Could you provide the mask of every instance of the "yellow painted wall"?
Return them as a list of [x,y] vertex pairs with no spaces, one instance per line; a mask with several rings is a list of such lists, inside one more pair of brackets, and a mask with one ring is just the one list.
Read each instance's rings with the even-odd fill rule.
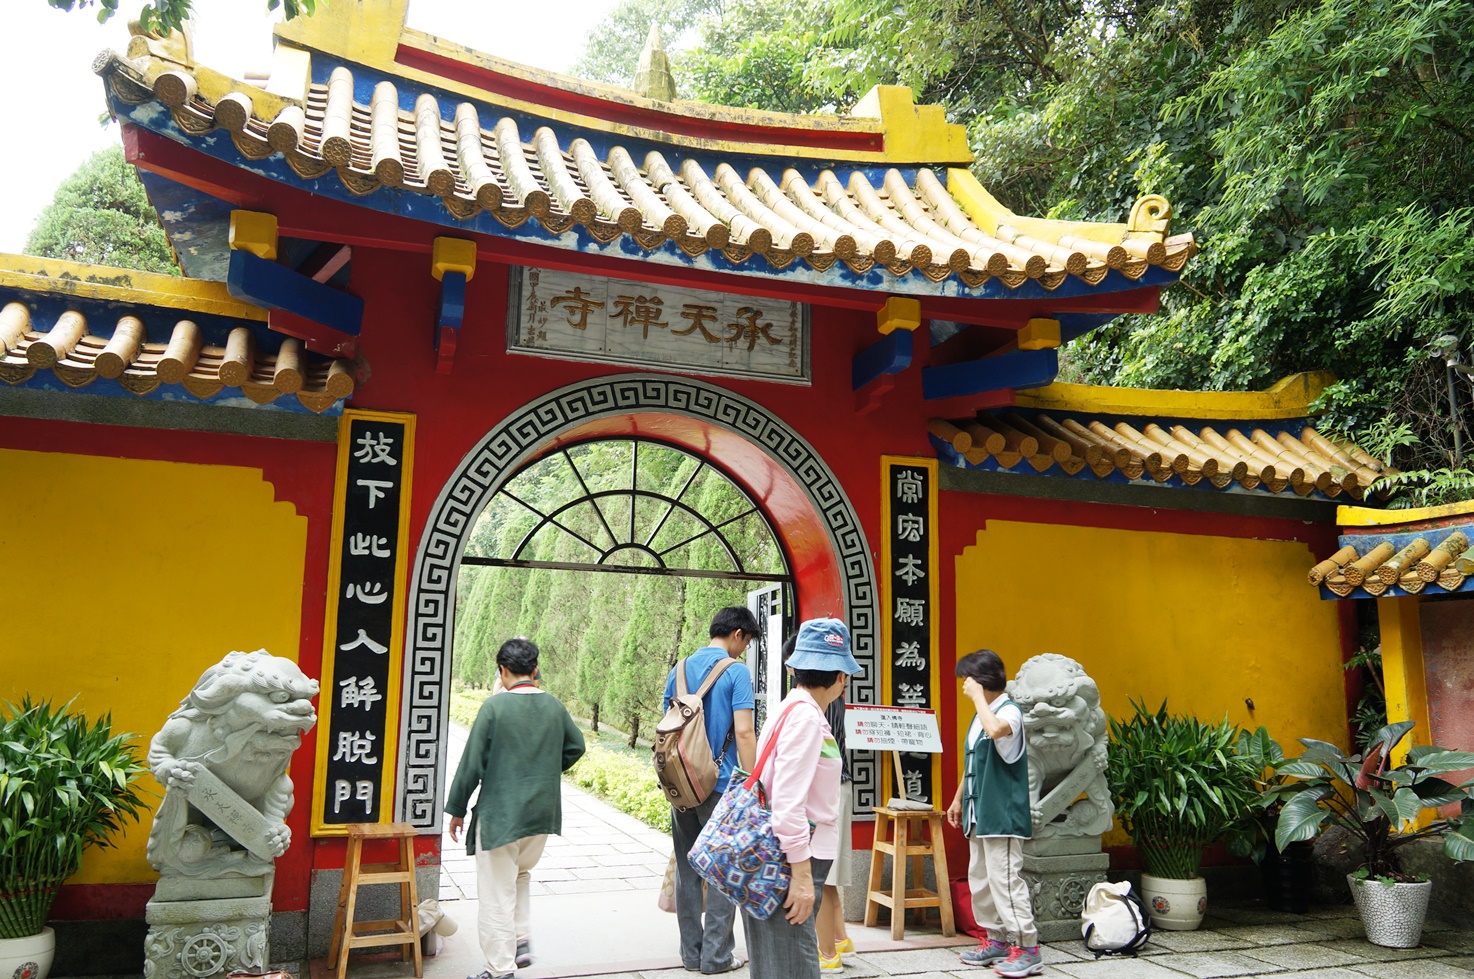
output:
[[[1166,697],[1170,709],[1214,721],[1226,713],[1232,722],[1250,729],[1262,724],[1292,753],[1299,747],[1294,739],[1305,736],[1342,744],[1346,730],[1338,621],[1334,602],[1325,602],[1304,582],[1311,555],[1304,543],[990,521],[956,560],[957,655],[989,647],[1002,657],[1011,677],[1028,657],[1048,651],[1076,658],[1099,684],[1106,713],[1120,718],[1130,711],[1129,698],[1138,697],[1154,708]],[[960,745],[972,713],[958,711],[956,736]],[[1114,833],[1108,845],[1130,842]]]
[[[308,521],[289,503],[280,503],[259,469],[134,460],[0,449],[0,576],[6,597],[0,619],[0,696],[14,702],[24,693],[64,701],[72,698],[91,717],[112,710],[116,730],[138,733],[140,752],[205,669],[229,651],[263,649],[297,660]],[[144,855],[151,818],[146,815],[122,836],[117,849],[91,851],[74,883],[146,882],[156,878]],[[156,782],[145,780],[150,792],[160,792]]]

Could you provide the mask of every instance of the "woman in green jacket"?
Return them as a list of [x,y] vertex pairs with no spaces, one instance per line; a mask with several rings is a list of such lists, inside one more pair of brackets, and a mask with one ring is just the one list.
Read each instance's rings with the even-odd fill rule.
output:
[[529,891],[531,871],[541,857],[548,834],[561,834],[561,775],[585,753],[584,738],[561,703],[535,686],[539,649],[529,640],[520,637],[505,642],[497,653],[497,676],[505,693],[488,697],[479,710],[459,766],[448,792],[445,810],[451,817],[448,827],[452,840],[458,842],[471,796],[480,788],[467,835],[467,849],[476,858],[479,937],[488,968],[469,979],[502,979],[531,964]]

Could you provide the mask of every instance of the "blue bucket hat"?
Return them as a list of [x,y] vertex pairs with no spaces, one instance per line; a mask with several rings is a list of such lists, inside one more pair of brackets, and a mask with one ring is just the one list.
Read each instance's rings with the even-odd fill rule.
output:
[[849,630],[841,620],[834,618],[821,618],[804,621],[800,626],[793,653],[786,665],[794,669],[817,670],[835,670],[851,675],[859,674],[863,670],[851,654]]

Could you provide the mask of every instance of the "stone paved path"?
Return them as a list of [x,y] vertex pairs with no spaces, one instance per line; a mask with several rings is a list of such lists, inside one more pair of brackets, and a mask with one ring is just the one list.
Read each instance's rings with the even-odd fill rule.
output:
[[[563,835],[550,837],[543,855],[533,873],[532,896],[584,894],[659,889],[670,854],[670,838],[605,803],[567,782],[563,783]],[[447,833],[442,839],[442,862],[441,901],[476,900],[474,860],[466,854],[464,842],[452,843]],[[466,731],[452,723],[448,754],[448,771],[454,773],[465,743]]]
[[[690,979],[679,964],[674,916],[657,910],[655,900],[668,853],[668,838],[568,784],[564,784],[565,836],[552,838],[533,880],[533,941],[538,960],[532,968],[518,971],[518,979],[600,976],[610,979]],[[1156,932],[1142,957],[1093,959],[1078,940],[1045,945],[1045,975],[1078,979],[1474,979],[1474,934],[1429,923],[1420,948],[1404,951],[1379,948],[1365,941],[1355,910],[1348,906],[1324,907],[1304,916],[1279,914],[1254,906],[1213,908],[1199,932]],[[846,962],[843,979],[896,976],[914,979],[983,979],[993,972],[961,966],[956,953],[973,942],[940,937],[937,926],[908,928],[905,942],[891,942],[889,929],[849,925],[859,953]],[[425,979],[459,979],[483,968],[475,940],[474,868],[463,847],[446,842],[441,892],[443,907],[460,928],[425,965]],[[354,961],[349,979],[395,979],[411,974],[398,962]],[[464,741],[464,732],[455,732],[450,747],[452,772]],[[730,979],[750,979],[747,968],[729,974]],[[314,976],[323,970],[321,961],[314,963]]]

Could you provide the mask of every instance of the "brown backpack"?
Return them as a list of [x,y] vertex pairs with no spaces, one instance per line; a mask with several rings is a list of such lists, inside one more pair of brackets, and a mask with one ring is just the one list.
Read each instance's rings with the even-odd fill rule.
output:
[[698,690],[693,693],[689,691],[685,673],[687,660],[683,660],[675,666],[676,691],[667,711],[657,726],[653,746],[653,754],[657,781],[667,798],[676,809],[683,811],[700,805],[711,795],[718,777],[720,765],[711,748],[704,725],[704,698],[724,671],[737,661],[725,657],[713,666]]

